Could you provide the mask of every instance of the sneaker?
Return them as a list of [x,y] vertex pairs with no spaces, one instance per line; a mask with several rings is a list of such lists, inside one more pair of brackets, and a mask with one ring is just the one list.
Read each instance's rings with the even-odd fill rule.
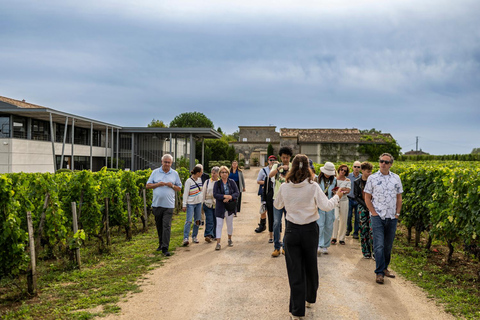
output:
[[221,247],[220,243],[217,243],[216,248],[215,246],[215,250],[217,250],[217,251],[221,249]]
[[211,236],[206,236],[205,239],[206,242],[209,243],[213,240],[212,239]]
[[279,249],[275,249],[271,255],[273,257],[279,257],[280,255],[280,251]]
[[328,254],[328,248],[326,247],[324,248],[322,248],[322,253],[324,254]]
[[359,236],[354,234],[353,237],[353,239],[359,239]]
[[268,243],[273,243],[274,242],[272,238],[271,237],[268,241]]
[[163,255],[169,257],[167,256],[171,256],[171,254],[168,250],[167,248],[162,248],[162,251]]
[[387,269],[384,270],[384,275],[387,277],[391,278],[395,278],[396,276],[393,274]]
[[345,245],[345,241],[339,241],[340,245]]
[[294,316],[292,313],[291,315],[291,319],[294,320],[299,320],[304,319],[304,317],[298,316]]
[[380,284],[384,284],[384,276],[381,274],[377,274],[376,277],[376,283]]
[[228,239],[228,245],[229,247],[233,247],[233,241],[230,239]]
[[199,243],[199,241],[197,237],[194,237],[193,240],[194,243]]
[[371,256],[370,255],[366,255],[362,257],[365,259],[371,259]]
[[312,308],[314,304],[315,303],[309,303],[311,302],[306,301],[306,308]]
[[188,246],[189,245],[189,241],[188,238],[184,238],[183,242],[183,246]]
[[346,232],[346,234],[344,235],[349,236],[350,234],[350,232]]
[[156,250],[157,251],[161,251],[162,249],[160,245]]
[[318,247],[317,252],[317,256],[321,256],[322,252],[322,248],[320,247]]

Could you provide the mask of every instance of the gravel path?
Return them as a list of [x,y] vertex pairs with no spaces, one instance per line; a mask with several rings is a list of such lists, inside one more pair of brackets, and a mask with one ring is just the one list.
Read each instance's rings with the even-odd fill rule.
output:
[[[284,257],[272,258],[273,245],[267,243],[268,235],[266,231],[260,234],[254,232],[259,219],[258,209],[259,203],[256,180],[259,168],[244,171],[247,191],[242,196],[242,210],[234,220],[233,247],[226,247],[226,227],[225,225],[221,251],[214,251],[215,244],[203,242],[180,248],[162,266],[149,273],[141,286],[142,292],[128,295],[126,299],[117,305],[122,308],[120,314],[106,317],[113,320],[126,319],[289,319],[288,307],[289,290]],[[329,255],[324,255],[318,258],[320,281],[317,302],[312,309],[307,309],[306,319],[454,319],[434,303],[422,290],[398,276],[394,279],[385,278],[385,285],[375,284],[375,261],[362,259],[359,242],[347,236],[346,246],[331,246]],[[203,235],[202,228],[199,235]]]

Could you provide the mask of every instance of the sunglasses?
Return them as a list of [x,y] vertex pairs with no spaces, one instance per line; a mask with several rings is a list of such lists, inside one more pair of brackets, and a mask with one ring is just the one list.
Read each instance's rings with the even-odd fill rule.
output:
[[393,163],[391,161],[383,160],[379,160],[379,163],[383,163],[388,164]]
[[225,173],[229,173],[225,171],[223,171],[219,173],[222,173],[220,174]]
[[354,166],[354,168],[360,168],[360,166]]
[[340,171],[347,172],[347,170],[342,168],[343,169],[338,170]]
[[274,159],[270,159],[267,161],[272,161],[270,162],[276,161]]

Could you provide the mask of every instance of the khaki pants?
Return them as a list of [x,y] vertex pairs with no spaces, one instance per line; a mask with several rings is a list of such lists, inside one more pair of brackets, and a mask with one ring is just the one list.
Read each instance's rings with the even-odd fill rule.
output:
[[332,238],[336,239],[339,241],[345,241],[346,232],[347,226],[347,222],[348,210],[349,202],[347,201],[340,201],[339,206],[335,207],[335,218],[333,227],[333,231]]

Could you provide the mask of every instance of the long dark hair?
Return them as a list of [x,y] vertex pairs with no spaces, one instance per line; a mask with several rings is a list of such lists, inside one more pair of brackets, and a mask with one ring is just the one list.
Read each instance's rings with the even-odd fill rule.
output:
[[235,161],[232,161],[232,164],[230,168],[230,172],[233,172],[233,162],[238,162],[237,163],[237,167],[236,172],[242,172],[239,167],[238,161],[234,160]]
[[308,156],[301,154],[297,154],[293,160],[292,165],[292,169],[288,173],[286,177],[286,182],[298,183],[302,182],[306,179],[308,179],[308,182],[311,183],[311,179],[313,175],[312,171],[309,167]]
[[320,172],[320,173],[317,179],[318,183],[321,183],[322,179],[324,181],[329,180],[330,184],[332,184],[334,180],[335,176],[331,175],[328,179],[323,172]]

